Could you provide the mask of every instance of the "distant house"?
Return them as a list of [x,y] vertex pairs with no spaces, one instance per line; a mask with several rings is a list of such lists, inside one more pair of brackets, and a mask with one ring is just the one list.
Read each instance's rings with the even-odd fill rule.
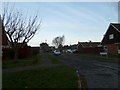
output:
[[40,52],[46,52],[50,51],[50,49],[47,43],[41,43],[40,46]]
[[68,45],[70,46],[67,45],[63,46],[63,50],[66,50],[71,49],[72,50],[77,49],[77,44],[72,44],[74,45]]
[[90,41],[88,42],[78,42],[78,44],[77,48],[91,48],[98,47],[100,44],[100,42],[94,42]]
[[77,49],[80,53],[86,53],[90,54],[94,53],[92,54],[96,53],[100,53],[102,50],[102,48],[100,46],[99,48],[100,42],[94,42],[90,41],[88,42],[78,42]]
[[63,47],[63,51],[64,50],[70,49],[70,46],[66,45],[64,45]]
[[54,51],[55,50],[55,46],[51,46],[49,47],[50,51]]
[[72,44],[74,45],[70,45],[70,47],[72,50],[77,49],[77,44]]
[[109,53],[112,54],[120,54],[120,24],[115,23],[117,24],[113,23],[111,23],[108,28],[101,42],[101,46],[102,44],[104,46],[104,50]]

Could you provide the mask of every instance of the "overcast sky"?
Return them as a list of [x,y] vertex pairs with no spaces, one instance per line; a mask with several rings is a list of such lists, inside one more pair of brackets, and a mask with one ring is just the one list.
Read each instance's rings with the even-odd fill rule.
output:
[[[39,46],[39,44],[46,41],[49,45],[52,45],[52,41],[55,37],[64,35],[65,37],[65,45],[76,44],[79,42],[77,41],[83,42],[90,41],[88,40],[99,42],[97,41],[101,41],[110,23],[118,23],[118,13],[117,9],[118,3],[116,2],[34,2],[15,2],[15,8],[22,11],[23,12],[27,13],[27,16],[34,15],[35,15],[37,11],[40,18],[38,19],[41,20],[42,18],[42,22],[40,30],[37,31],[36,35],[32,38],[28,44],[28,45],[33,46]],[[12,4],[14,3],[9,3]]]

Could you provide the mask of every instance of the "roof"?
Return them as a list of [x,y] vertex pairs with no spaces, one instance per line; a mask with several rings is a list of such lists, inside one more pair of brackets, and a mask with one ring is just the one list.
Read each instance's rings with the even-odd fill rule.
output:
[[119,32],[120,32],[120,23],[111,23],[111,24],[115,29],[116,30]]
[[48,44],[46,43],[41,43],[40,46],[48,46]]
[[[110,23],[110,24],[101,42],[102,45],[112,44],[116,43],[120,43],[120,23]],[[113,39],[110,39],[110,35],[112,35],[113,33],[114,37]]]
[[84,48],[94,47],[98,47],[99,44],[100,46],[100,42],[78,42],[79,47]]

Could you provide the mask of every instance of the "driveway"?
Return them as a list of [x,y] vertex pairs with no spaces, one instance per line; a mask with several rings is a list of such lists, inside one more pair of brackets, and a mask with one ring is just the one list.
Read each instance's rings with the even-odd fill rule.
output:
[[59,56],[57,56],[57,57],[66,64],[71,66],[75,68],[83,75],[84,75],[85,78],[87,82],[88,88],[118,88],[118,84],[120,79],[118,71],[119,73],[120,69],[119,71],[119,65],[117,63],[105,62],[96,60],[86,59],[77,55],[67,54],[63,54]]

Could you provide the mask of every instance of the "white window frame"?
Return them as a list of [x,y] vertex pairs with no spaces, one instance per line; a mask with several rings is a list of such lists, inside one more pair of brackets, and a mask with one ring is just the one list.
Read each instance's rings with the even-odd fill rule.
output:
[[109,37],[109,39],[114,39],[114,34],[110,34]]

